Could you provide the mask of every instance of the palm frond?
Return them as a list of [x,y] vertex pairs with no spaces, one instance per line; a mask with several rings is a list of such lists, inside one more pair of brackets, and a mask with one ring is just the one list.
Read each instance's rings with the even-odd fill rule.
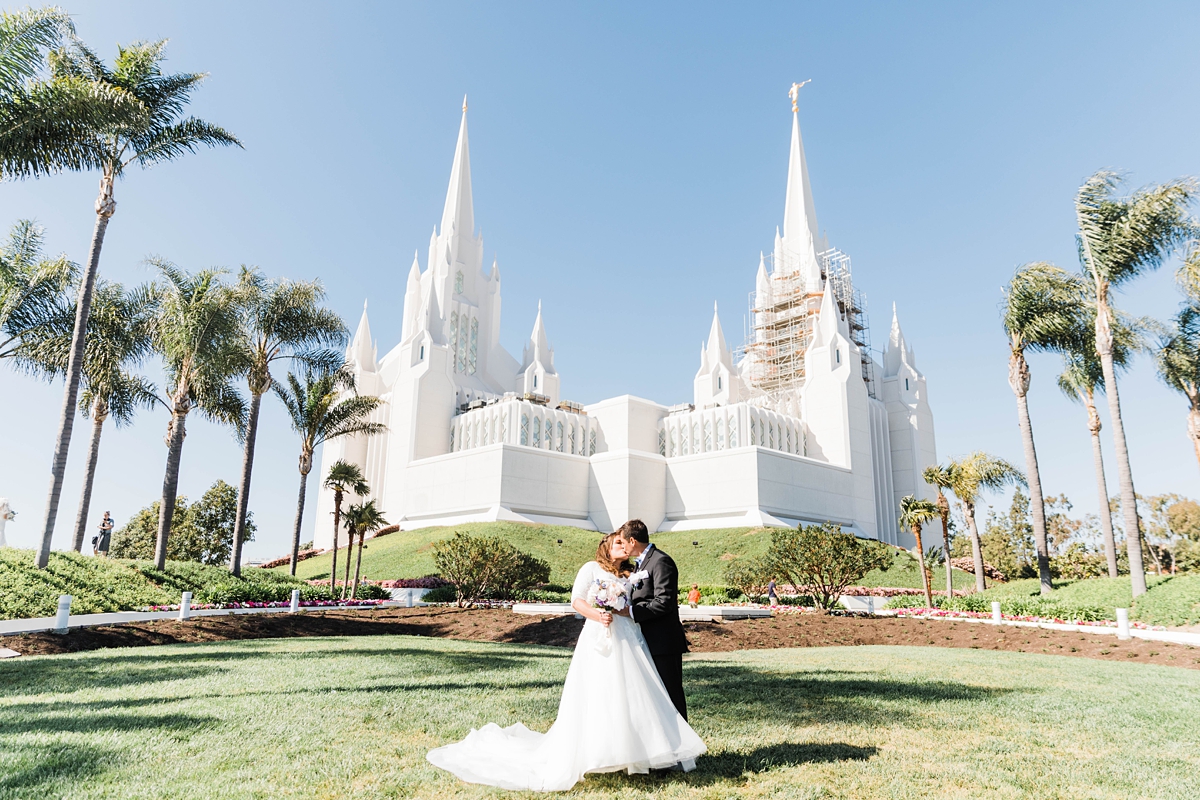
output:
[[14,12],[0,12],[0,95],[8,94],[42,73],[46,66],[46,55],[66,40],[74,36],[75,30],[69,14],[54,5],[40,9],[30,8]]
[[1038,262],[1025,265],[1019,268],[1005,290],[1002,308],[1002,324],[1015,346],[1032,351],[1049,351],[1078,350],[1087,347],[1088,327],[1088,287],[1078,276],[1046,262]]

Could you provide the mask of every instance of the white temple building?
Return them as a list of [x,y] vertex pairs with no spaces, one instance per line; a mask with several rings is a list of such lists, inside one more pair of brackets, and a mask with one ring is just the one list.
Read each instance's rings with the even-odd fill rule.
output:
[[[652,531],[832,522],[863,536],[910,547],[913,539],[896,524],[898,500],[905,495],[933,496],[919,474],[936,460],[933,420],[925,381],[894,312],[882,364],[870,352],[864,300],[852,285],[849,258],[820,237],[793,93],[791,142],[782,231],[777,228],[772,252],[760,258],[752,302],[751,340],[734,351],[715,312],[689,402],[671,405],[626,395],[583,406],[562,400],[552,346],[539,311],[519,359],[500,346],[501,279],[497,264],[486,265],[474,218],[465,102],[442,219],[431,235],[424,271],[415,255],[408,274],[400,342],[379,360],[365,308],[347,355],[357,377],[357,391],[384,399],[374,418],[388,426],[384,435],[336,440],[324,444],[320,477],[340,458],[359,464],[388,519],[406,529],[474,521],[515,520],[612,530],[629,518],[641,517]],[[316,510],[315,547],[331,547],[332,492],[322,489]]]

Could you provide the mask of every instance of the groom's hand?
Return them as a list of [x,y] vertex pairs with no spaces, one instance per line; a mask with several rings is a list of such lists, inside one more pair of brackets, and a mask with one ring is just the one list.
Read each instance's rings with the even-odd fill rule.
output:
[[612,612],[620,616],[627,617],[631,617],[631,610],[628,606],[620,611]]

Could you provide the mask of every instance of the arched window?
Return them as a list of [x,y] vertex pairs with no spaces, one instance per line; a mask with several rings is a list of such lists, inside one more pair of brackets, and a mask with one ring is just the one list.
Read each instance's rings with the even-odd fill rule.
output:
[[526,414],[522,414],[521,416],[519,444],[524,446],[528,446],[530,440],[529,436],[530,432],[529,427],[529,419]]
[[757,441],[758,429],[757,420],[751,415],[750,424],[750,442],[752,446],[759,444]]
[[665,428],[660,428],[658,432],[658,451],[661,456],[666,456],[666,432]]
[[455,371],[458,371],[456,357],[458,346],[459,337],[458,326],[458,316],[457,312],[452,312],[450,326],[450,354],[453,367]]
[[535,372],[533,379],[533,388],[537,389],[538,385],[538,377]]
[[704,452],[710,452],[713,448],[713,433],[711,420],[706,420],[703,425],[703,432],[704,442],[703,446]]
[[673,457],[679,455],[678,432],[676,428],[672,427],[670,431],[670,456]]
[[595,455],[597,444],[597,433],[594,429],[589,432],[589,456]]
[[735,419],[731,417],[729,421],[728,430],[728,444],[729,448],[738,448],[737,431],[737,425]]
[[564,429],[563,424],[560,420],[556,425],[556,435],[557,449],[560,453],[564,451]]
[[464,273],[460,270],[456,272],[455,281],[455,286],[454,291],[459,294],[462,294],[464,289]]
[[532,446],[535,448],[540,448],[541,444],[541,420],[538,416],[533,418],[532,441]]
[[725,448],[725,424],[723,419],[718,419],[716,426],[716,446],[719,451]]

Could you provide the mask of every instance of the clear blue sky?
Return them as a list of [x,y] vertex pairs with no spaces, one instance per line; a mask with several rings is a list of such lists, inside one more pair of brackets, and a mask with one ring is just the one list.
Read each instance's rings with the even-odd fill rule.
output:
[[[67,2],[82,37],[110,59],[118,42],[170,37],[170,69],[212,73],[191,109],[240,135],[247,149],[207,152],[125,178],[100,265],[104,277],[132,284],[149,279],[143,258],[160,254],[187,268],[257,264],[270,274],[323,279],[332,304],[353,326],[367,297],[381,355],[398,340],[405,273],[441,213],[463,93],[469,93],[475,217],[504,274],[503,342],[518,354],[541,299],[565,397],[587,403],[628,392],[668,404],[687,401],[715,299],[730,340],[739,341],[760,250],[769,249],[782,216],[790,117],[786,91],[792,81],[813,78],[801,96],[801,120],[820,226],[853,259],[856,284],[868,294],[875,346],[885,344],[893,300],[929,385],[941,458],[983,448],[1022,463],[1014,400],[1006,382],[1006,349],[998,318],[999,289],[1019,263],[1042,259],[1075,268],[1071,199],[1081,180],[1103,166],[1128,171],[1131,187],[1200,173],[1199,6],[1184,3],[836,4],[279,3]],[[33,546],[43,508],[61,389],[0,369],[0,490],[21,514],[8,528],[11,544]],[[1121,385],[1138,491],[1199,494],[1197,465],[1185,434],[1185,401],[1161,385],[1144,357]],[[1097,509],[1085,414],[1058,394],[1053,357],[1034,357],[1031,405],[1046,490],[1069,495],[1079,512]],[[160,495],[167,415],[158,409],[105,436],[92,511],[112,510],[119,523]],[[0,185],[0,223],[33,217],[46,227],[50,250],[85,260],[97,177],[89,173]],[[251,502],[260,529],[249,558],[286,553],[295,506],[297,445],[275,400],[266,401]],[[241,452],[229,431],[196,421],[185,444],[180,489],[195,499],[218,477],[236,484]],[[1179,303],[1168,267],[1118,298],[1126,310],[1166,318]],[[86,446],[87,422],[77,424],[55,546],[69,544]],[[309,503],[304,539],[311,538],[314,508]]]

